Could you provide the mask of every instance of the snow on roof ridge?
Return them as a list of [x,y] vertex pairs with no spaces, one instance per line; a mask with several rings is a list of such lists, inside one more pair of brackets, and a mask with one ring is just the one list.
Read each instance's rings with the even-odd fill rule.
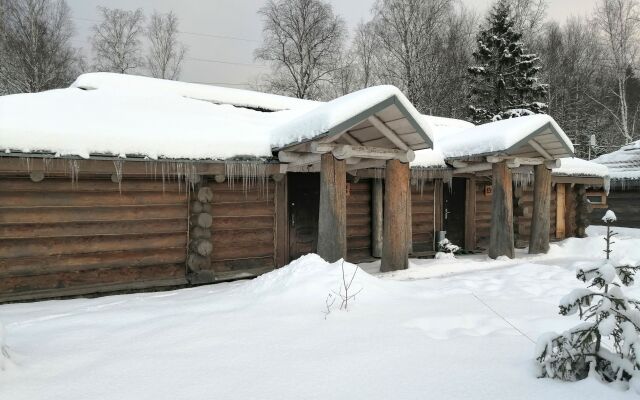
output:
[[317,106],[320,102],[249,90],[186,82],[161,79],[143,76],[103,72],[93,72],[80,75],[70,86],[87,90],[96,89],[109,89],[128,90],[148,92],[168,92],[185,97],[217,103],[273,111],[313,107]]
[[596,176],[605,178],[609,176],[609,169],[605,166],[592,161],[590,161],[575,157],[560,158],[560,167],[551,169],[554,175],[577,176]]
[[547,124],[551,124],[561,140],[573,154],[574,150],[572,142],[552,117],[546,114],[537,114],[528,116],[506,119],[475,126],[441,138],[436,146],[441,150],[446,158],[464,157],[506,151],[534,132]]
[[619,149],[609,153],[602,155],[591,161],[607,166],[609,168],[611,180],[627,181],[625,180],[640,180],[640,139],[627,145],[623,146]]
[[293,119],[275,127],[271,131],[273,147],[277,149],[295,143],[311,139],[326,133],[333,128],[355,116],[383,102],[393,98],[406,110],[408,118],[414,120],[417,125],[416,129],[422,129],[426,136],[426,143],[433,145],[434,128],[432,124],[422,116],[412,104],[397,87],[390,85],[380,85],[362,89],[323,103],[318,103],[318,107],[310,108]]

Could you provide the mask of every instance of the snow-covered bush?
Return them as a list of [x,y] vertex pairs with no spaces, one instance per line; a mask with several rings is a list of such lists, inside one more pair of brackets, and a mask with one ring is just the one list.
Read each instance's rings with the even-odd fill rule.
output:
[[622,286],[631,286],[634,282],[634,275],[640,267],[633,265],[614,265],[610,260],[612,237],[617,234],[612,232],[611,225],[616,219],[615,214],[610,209],[602,220],[607,224],[606,247],[606,259],[592,266],[578,268],[576,278],[588,284],[587,288],[575,289],[561,299],[559,307],[561,315],[572,315],[577,313],[583,322],[561,334],[546,334],[539,338],[536,348],[536,356],[540,369],[540,376],[570,381],[582,380],[591,374],[597,374],[604,382],[617,382],[627,387],[632,379],[640,379],[640,302],[627,298],[622,291]]
[[454,255],[459,253],[461,250],[460,246],[453,244],[449,239],[445,238],[438,242],[438,251],[435,258],[439,259],[440,258],[454,258]]

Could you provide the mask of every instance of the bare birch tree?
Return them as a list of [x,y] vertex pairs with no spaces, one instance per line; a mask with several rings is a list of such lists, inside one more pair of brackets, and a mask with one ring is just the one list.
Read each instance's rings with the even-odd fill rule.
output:
[[179,76],[181,67],[186,51],[186,47],[178,39],[178,18],[172,11],[165,14],[155,13],[151,16],[151,20],[147,29],[147,34],[150,44],[150,48],[147,57],[147,66],[152,76],[158,78],[176,80]]
[[342,18],[334,14],[330,4],[320,0],[270,0],[258,11],[264,21],[262,46],[255,51],[256,59],[272,63],[272,74],[266,78],[271,91],[301,98],[312,99],[321,97],[322,85],[328,82],[334,72],[341,68],[340,58],[346,34],[345,24]]
[[144,16],[141,9],[130,11],[99,7],[102,21],[93,27],[92,45],[95,55],[94,60],[96,68],[102,71],[124,73],[131,72],[144,65],[144,59],[141,54],[141,37],[144,32]]
[[354,36],[352,47],[352,52],[355,68],[359,77],[358,87],[365,88],[372,85],[376,82],[375,75],[375,69],[376,51],[378,47],[377,40],[374,30],[374,26],[371,21],[366,23],[360,23],[356,29]]
[[79,60],[78,51],[70,45],[73,32],[73,27],[69,8],[64,0],[3,0],[0,4],[0,50],[2,55],[0,63],[0,91],[6,93],[35,92],[66,86],[72,82],[75,77]]
[[610,65],[617,87],[613,93],[617,100],[617,110],[610,109],[603,102],[599,104],[609,110],[619,131],[627,144],[632,141],[634,133],[630,131],[629,116],[629,108],[627,100],[627,82],[630,77],[629,69],[635,67],[638,55],[638,44],[640,29],[640,9],[637,0],[600,0],[596,12],[596,21],[604,34],[610,57]]

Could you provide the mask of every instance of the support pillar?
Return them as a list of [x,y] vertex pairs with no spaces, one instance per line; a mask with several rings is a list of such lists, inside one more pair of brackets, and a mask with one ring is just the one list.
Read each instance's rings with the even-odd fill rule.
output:
[[374,179],[372,189],[372,256],[378,258],[382,257],[383,239],[383,198],[384,194],[383,189],[383,183],[382,179]]
[[492,164],[492,184],[493,188],[492,203],[492,211],[490,233],[490,239],[489,256],[494,259],[503,256],[514,258],[514,241],[513,218],[513,209],[512,174],[505,160]]
[[529,254],[547,253],[549,249],[550,223],[550,207],[551,185],[551,170],[547,168],[544,164],[534,166],[534,201],[529,244]]
[[383,244],[381,264],[381,272],[396,270],[407,269],[408,265],[409,246],[407,230],[412,221],[408,212],[408,204],[410,185],[410,172],[408,163],[402,163],[397,160],[390,160],[386,161],[385,182],[384,206],[383,227]]
[[320,192],[317,253],[324,259],[329,262],[334,262],[342,258],[346,258],[347,249],[346,232],[346,164],[344,160],[338,160],[330,153],[326,153],[321,155],[320,186]]

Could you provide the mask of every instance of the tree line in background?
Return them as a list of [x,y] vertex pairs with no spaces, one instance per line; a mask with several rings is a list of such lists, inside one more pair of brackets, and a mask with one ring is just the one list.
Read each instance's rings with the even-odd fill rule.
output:
[[99,7],[100,21],[92,28],[91,44],[94,56],[92,60],[85,60],[79,49],[72,44],[74,29],[70,10],[65,0],[0,0],[0,94],[35,92],[68,86],[80,73],[91,70],[125,73],[137,72],[160,78],[177,79],[187,49],[178,39],[178,18],[173,12],[163,14],[154,12],[146,23],[142,10],[129,11]]
[[[535,113],[547,113],[554,117],[576,144],[577,154],[582,157],[604,153],[638,138],[636,126],[640,118],[640,81],[636,76],[640,35],[640,10],[637,0],[600,0],[589,17],[571,18],[563,23],[546,20],[546,0],[497,0],[485,16],[478,16],[456,0],[377,0],[372,8],[370,21],[362,21],[350,35],[343,19],[334,13],[330,4],[322,0],[271,0],[259,11],[265,21],[263,42],[255,57],[270,63],[273,71],[260,79],[259,88],[300,98],[329,99],[365,87],[381,84],[391,84],[400,88],[422,113],[470,120],[477,123]],[[597,147],[589,148],[591,135],[596,137]]]
[[[368,86],[390,84],[399,87],[422,113],[470,120],[477,123],[535,113],[550,113],[576,144],[578,156],[596,155],[637,139],[636,126],[640,116],[640,80],[636,77],[640,34],[640,0],[600,0],[589,17],[571,18],[562,23],[546,20],[547,0],[497,0],[484,17],[466,9],[460,0],[375,0],[368,22],[363,21],[351,31],[326,0],[270,0],[258,11],[263,20],[263,42],[255,53],[256,59],[267,62],[271,68],[269,73],[258,77],[255,88],[301,98],[327,100]],[[178,39],[178,19],[174,13],[155,13],[147,19],[141,10],[99,9],[100,19],[93,27],[91,36],[92,60],[86,60],[72,42],[74,30],[70,9],[64,0],[0,0],[0,94],[32,92],[68,86],[79,73],[91,70],[144,74],[160,78],[178,79],[187,48]],[[591,149],[588,144],[593,134],[599,146]]]

